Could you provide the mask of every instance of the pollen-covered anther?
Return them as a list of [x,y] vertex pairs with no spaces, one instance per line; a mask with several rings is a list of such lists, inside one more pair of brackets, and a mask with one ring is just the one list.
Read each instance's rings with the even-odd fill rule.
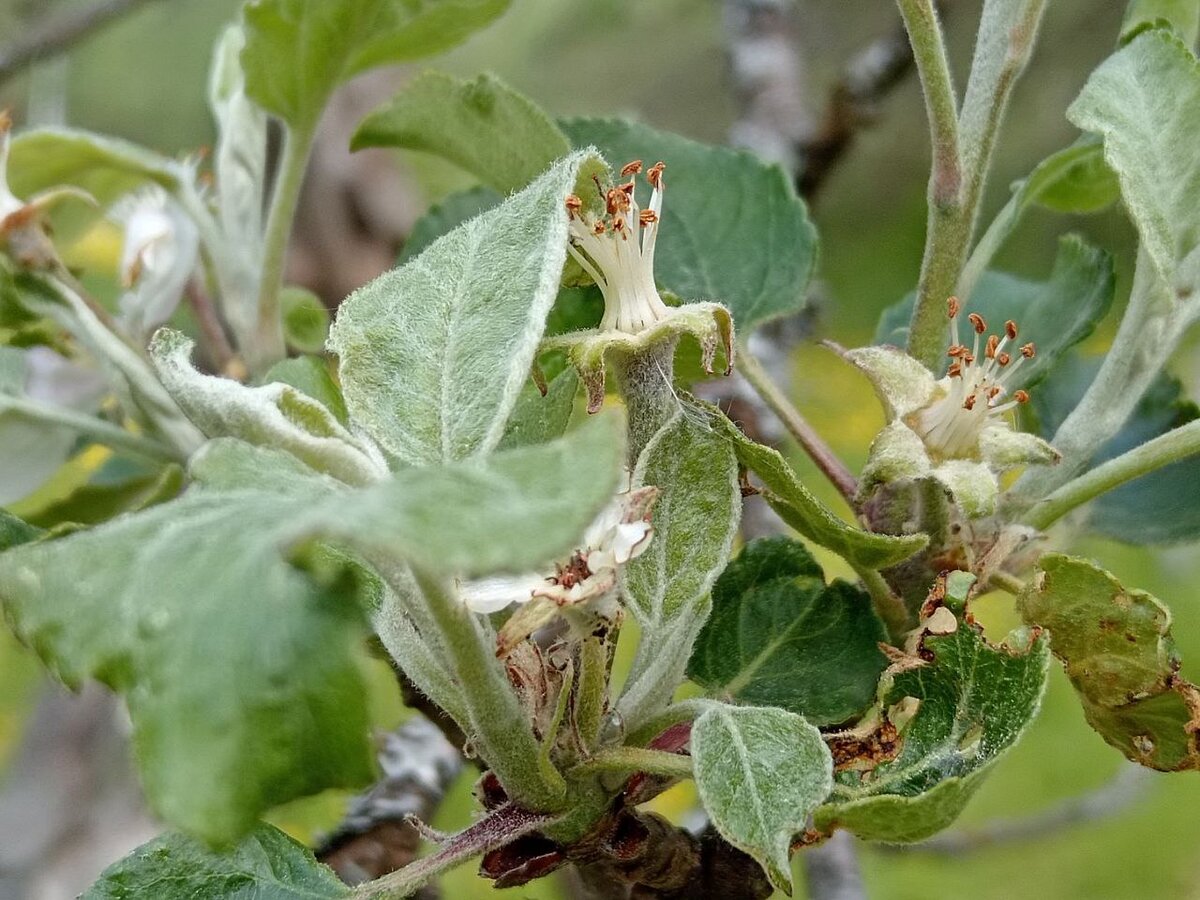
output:
[[661,321],[669,312],[654,283],[653,260],[662,203],[662,163],[651,167],[646,176],[654,188],[645,209],[639,206],[635,179],[642,171],[641,160],[634,160],[621,169],[621,177],[631,180],[614,186],[594,177],[597,192],[604,205],[605,214],[595,217],[568,197],[568,208],[571,212],[568,251],[599,287],[605,298],[605,313],[600,325],[600,331],[620,331],[635,334]]
[[947,370],[944,395],[919,412],[912,424],[931,449],[950,459],[972,453],[982,431],[993,418],[1028,400],[1028,393],[1021,391],[1011,394],[1011,399],[1005,401],[1011,390],[1008,386],[1014,374],[1024,361],[1034,356],[1033,343],[1022,345],[1019,356],[1007,349],[1020,330],[1012,319],[1005,321],[1003,333],[985,336],[988,324],[981,314],[973,313],[966,316],[975,334],[970,348],[958,341],[959,329],[957,317],[961,309],[960,301],[952,297],[948,301],[950,344],[946,355],[952,360]]
[[663,190],[662,174],[665,169],[665,163],[660,160],[648,169],[646,173],[647,180],[654,189],[659,190]]
[[582,209],[582,202],[581,198],[574,194],[569,194],[565,201],[565,205],[571,218],[578,215]]

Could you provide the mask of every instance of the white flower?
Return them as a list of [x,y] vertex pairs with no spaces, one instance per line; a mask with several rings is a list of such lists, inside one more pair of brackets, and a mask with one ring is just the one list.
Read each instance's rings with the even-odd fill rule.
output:
[[971,347],[959,342],[959,301],[952,297],[947,305],[950,325],[949,369],[940,381],[915,359],[891,347],[870,347],[845,352],[846,357],[866,373],[884,404],[888,422],[872,444],[869,459],[860,479],[860,491],[864,496],[881,483],[932,477],[943,484],[966,514],[971,518],[993,514],[1000,489],[997,474],[1020,465],[1056,463],[1060,455],[1043,439],[1014,429],[1005,414],[1030,398],[1025,390],[1010,390],[1014,373],[1036,353],[1032,342],[1013,348],[1019,331],[1015,321],[1006,321],[1002,335],[986,336],[987,324],[976,312],[968,316],[974,335]]
[[630,180],[608,189],[595,177],[599,216],[576,194],[567,196],[569,254],[600,288],[606,306],[598,327],[545,338],[540,351],[563,350],[579,373],[588,395],[588,413],[597,412],[604,403],[607,353],[616,349],[627,355],[638,354],[654,346],[674,341],[682,334],[691,334],[701,346],[701,366],[712,375],[718,349],[724,349],[726,376],[732,371],[734,350],[732,317],[728,309],[720,303],[690,300],[677,306],[668,306],[656,286],[654,275],[655,250],[662,212],[665,164],[658,161],[645,172],[652,191],[647,208],[640,207],[636,197],[636,176],[642,172],[642,161],[634,160],[621,169],[620,176]]
[[593,279],[605,298],[605,311],[599,327],[601,331],[619,331],[635,334],[663,320],[669,312],[655,285],[653,268],[655,248],[665,186],[662,175],[665,165],[660,160],[645,173],[652,190],[649,206],[641,210],[637,204],[634,177],[641,172],[642,164],[639,159],[621,169],[621,177],[630,177],[629,181],[602,192],[606,213],[598,218],[585,210],[581,199],[574,195],[568,198],[570,240],[568,247],[570,254]]
[[652,537],[650,514],[658,492],[655,487],[619,492],[586,530],[581,547],[567,559],[558,561],[552,573],[528,573],[516,576],[498,576],[464,582],[460,586],[461,600],[475,612],[488,613],[499,611],[514,603],[525,603],[536,598],[545,598],[555,607],[577,604],[607,595],[615,587],[618,568],[642,553]]
[[123,199],[113,209],[112,214],[124,227],[124,238],[120,264],[121,279],[127,291],[120,301],[122,323],[135,335],[144,338],[168,320],[178,305],[198,260],[199,238],[196,226],[181,208],[161,188],[151,187]]

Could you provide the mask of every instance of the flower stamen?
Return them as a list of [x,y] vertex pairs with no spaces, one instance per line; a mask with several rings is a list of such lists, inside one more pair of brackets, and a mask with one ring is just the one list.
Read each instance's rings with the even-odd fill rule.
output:
[[958,318],[962,310],[961,303],[955,296],[947,301],[950,340],[947,356],[951,361],[947,371],[947,386],[945,395],[917,413],[913,426],[930,448],[944,458],[970,456],[978,445],[979,436],[990,420],[1029,400],[1028,392],[1021,390],[1014,392],[1009,400],[1003,400],[1010,390],[1006,385],[1021,364],[1036,355],[1032,342],[1022,345],[1016,358],[1006,348],[1019,334],[1018,324],[1012,319],[1005,321],[1002,334],[987,334],[987,322],[980,313],[972,312],[966,317],[974,333],[972,347],[960,343]]
[[586,211],[581,198],[571,195],[566,199],[569,221],[569,252],[599,287],[605,299],[605,312],[599,327],[601,331],[620,331],[635,334],[663,320],[669,312],[655,285],[653,274],[654,250],[662,205],[664,165],[660,160],[645,173],[653,190],[647,208],[640,208],[636,196],[636,176],[642,172],[642,160],[633,160],[620,170],[620,178],[630,177],[628,182],[606,189],[596,175],[593,179],[605,210],[604,215],[596,218]]

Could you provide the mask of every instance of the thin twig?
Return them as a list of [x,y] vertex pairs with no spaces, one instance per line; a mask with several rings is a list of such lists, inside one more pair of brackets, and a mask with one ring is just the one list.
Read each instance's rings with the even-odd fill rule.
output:
[[956,856],[997,845],[1032,841],[1076,826],[1111,818],[1144,798],[1155,773],[1135,764],[1125,763],[1111,781],[1093,791],[1067,799],[1043,811],[1019,818],[999,819],[977,828],[946,832],[920,844],[889,848],[894,852],[912,852]]
[[214,365],[226,376],[241,381],[247,376],[244,363],[237,357],[211,298],[198,279],[194,278],[187,283],[185,295],[195,317]]
[[429,821],[463,766],[459,751],[447,741],[435,725],[418,714],[385,736],[378,758],[384,777],[366,792],[351,801],[345,818],[315,851],[317,858],[331,867],[345,883],[354,885],[373,880],[408,865],[417,857],[422,837],[409,818]]
[[86,6],[52,14],[22,30],[22,34],[0,50],[0,85],[31,64],[61,54],[117,19],[155,0],[101,0]]
[[851,504],[857,492],[857,483],[852,473],[804,418],[770,377],[762,363],[743,345],[738,348],[737,368],[789,432],[793,436],[822,472]]

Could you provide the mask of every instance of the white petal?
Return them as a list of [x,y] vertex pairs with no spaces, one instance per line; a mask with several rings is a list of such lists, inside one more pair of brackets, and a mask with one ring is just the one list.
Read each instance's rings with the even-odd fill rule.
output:
[[640,555],[649,544],[652,533],[652,527],[648,522],[640,521],[629,523],[623,523],[617,526],[612,546],[612,550],[616,564],[623,564]]
[[546,586],[547,579],[539,573],[529,573],[517,576],[496,576],[464,582],[460,586],[460,595],[463,602],[476,613],[491,613],[501,610],[514,603],[523,603],[529,601],[535,593]]

